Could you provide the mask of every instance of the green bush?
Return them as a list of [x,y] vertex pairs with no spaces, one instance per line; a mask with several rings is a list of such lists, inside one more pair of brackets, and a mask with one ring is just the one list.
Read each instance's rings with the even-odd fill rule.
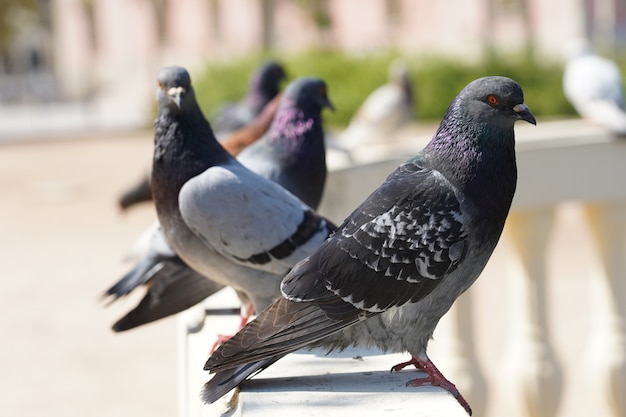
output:
[[394,59],[401,57],[408,65],[414,82],[418,120],[437,120],[441,118],[453,97],[469,82],[478,77],[489,75],[502,75],[510,77],[519,82],[524,89],[527,103],[537,117],[573,115],[574,111],[563,95],[561,86],[562,66],[538,63],[527,54],[508,57],[492,54],[476,65],[438,57],[400,55],[396,52],[363,56],[359,56],[333,51],[322,51],[318,50],[292,55],[280,54],[249,57],[229,62],[208,64],[202,72],[194,75],[194,83],[200,105],[209,117],[223,102],[237,100],[245,94],[250,74],[259,63],[268,58],[275,59],[283,63],[291,80],[300,76],[315,75],[324,79],[328,85],[329,96],[337,111],[325,113],[325,120],[329,125],[342,126],[347,124],[351,116],[369,93],[387,81],[388,64]]

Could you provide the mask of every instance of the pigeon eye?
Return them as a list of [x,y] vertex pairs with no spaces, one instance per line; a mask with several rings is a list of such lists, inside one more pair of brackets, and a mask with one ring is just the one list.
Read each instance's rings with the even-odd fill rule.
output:
[[163,89],[164,86],[163,85],[160,81],[157,81],[157,85],[159,89]]
[[493,95],[489,95],[487,98],[487,102],[491,105],[494,106],[499,104],[499,101],[497,97]]

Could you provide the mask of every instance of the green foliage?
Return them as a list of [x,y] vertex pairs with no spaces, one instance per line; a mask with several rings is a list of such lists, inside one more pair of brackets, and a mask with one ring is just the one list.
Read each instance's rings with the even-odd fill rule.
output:
[[574,111],[562,92],[562,66],[553,64],[541,64],[526,56],[510,57],[491,55],[478,64],[470,65],[448,60],[434,58],[422,61],[415,72],[414,77],[417,92],[420,117],[426,119],[438,119],[443,115],[449,103],[463,87],[476,78],[493,75],[500,75],[509,77],[515,80],[524,88],[525,100],[536,116],[552,116],[575,115]]
[[14,21],[17,12],[42,13],[42,8],[38,5],[36,0],[0,0],[0,49],[5,49],[14,34],[18,30]]
[[526,102],[536,116],[558,116],[575,114],[563,95],[561,86],[562,66],[538,63],[528,55],[512,56],[489,55],[480,63],[472,64],[431,56],[403,56],[396,52],[373,55],[359,56],[333,51],[314,50],[304,53],[288,55],[256,56],[226,63],[209,64],[201,74],[194,74],[194,83],[199,101],[206,114],[210,116],[220,104],[241,98],[247,90],[249,76],[256,66],[265,59],[275,59],[283,63],[291,80],[299,76],[314,75],[321,77],[327,82],[329,96],[336,108],[335,112],[325,112],[325,119],[328,124],[341,126],[347,124],[351,116],[366,97],[376,88],[387,81],[388,66],[391,61],[397,58],[404,60],[410,69],[415,88],[418,120],[437,120],[442,117],[453,97],[468,83],[474,79],[489,75],[503,75],[516,79],[524,89]]

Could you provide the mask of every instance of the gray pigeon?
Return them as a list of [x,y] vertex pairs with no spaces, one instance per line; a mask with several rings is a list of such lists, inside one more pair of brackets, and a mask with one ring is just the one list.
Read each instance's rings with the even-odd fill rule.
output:
[[333,226],[281,186],[250,171],[224,150],[214,137],[212,130],[197,104],[189,75],[183,67],[166,67],[159,72],[157,96],[159,111],[155,126],[155,145],[151,184],[159,222],[167,242],[186,264],[219,284],[233,287],[243,298],[244,305],[259,311],[279,296],[280,279],[301,259],[311,253],[323,242],[332,230]]
[[566,97],[581,117],[594,122],[606,128],[614,134],[622,136],[626,135],[626,112],[624,106],[624,102],[622,76],[619,67],[612,61],[594,53],[589,43],[585,40],[575,40],[568,44],[566,53],[568,57],[563,75],[563,90]]
[[522,90],[516,82],[506,77],[485,77],[472,82],[454,99],[430,143],[419,153],[396,169],[343,223],[316,252],[299,262],[282,281],[281,290],[284,295],[217,350],[206,362],[205,369],[215,374],[205,385],[202,395],[205,402],[213,402],[253,374],[262,370],[288,353],[303,347],[323,347],[331,350],[357,346],[374,347],[391,352],[409,351],[411,359],[392,368],[397,371],[411,364],[426,372],[428,377],[411,380],[406,384],[415,386],[427,383],[440,386],[452,393],[471,416],[471,409],[454,385],[439,372],[426,354],[427,345],[440,318],[448,311],[455,299],[471,286],[483,269],[498,242],[515,192],[517,175],[515,151],[514,124],[519,120],[537,123],[525,104]]
[[268,61],[259,66],[252,75],[250,79],[248,91],[245,97],[239,101],[225,104],[217,110],[212,118],[212,124],[217,137],[221,139],[228,133],[238,129],[250,123],[273,98],[279,93],[281,82],[286,79],[286,72],[282,65],[275,61]]
[[105,292],[104,297],[112,297],[110,302],[126,296],[139,286],[144,286],[148,289],[139,304],[120,319],[113,324],[112,329],[117,332],[125,331],[167,317],[185,310],[195,305],[225,287],[210,280],[187,266],[169,246],[157,223],[150,234],[150,244],[148,251],[129,272]]
[[363,102],[350,121],[347,127],[340,135],[339,139],[342,145],[352,148],[377,142],[388,141],[403,127],[414,120],[415,105],[413,85],[410,78],[410,74],[405,64],[397,60],[391,63],[389,69],[389,81],[372,92]]
[[[290,84],[284,93],[269,131],[253,145],[239,154],[238,159],[243,165],[262,176],[278,183],[315,210],[319,206],[326,177],[325,149],[321,113],[323,107],[333,108],[327,96],[325,82],[319,78],[308,77],[298,79]],[[114,331],[123,331],[182,311],[198,303],[223,287],[197,273],[186,265],[169,247],[159,227],[153,232],[149,250],[131,271],[105,292],[105,296],[111,296],[115,299],[126,295],[140,285],[148,285],[148,291],[138,306],[113,325]]]
[[327,173],[324,134],[321,111],[325,108],[334,109],[327,97],[327,86],[323,80],[313,77],[302,77],[289,84],[279,105],[274,120],[267,133],[260,139],[243,150],[237,157],[240,162],[254,172],[279,184],[302,200],[306,204],[315,209],[320,203]]

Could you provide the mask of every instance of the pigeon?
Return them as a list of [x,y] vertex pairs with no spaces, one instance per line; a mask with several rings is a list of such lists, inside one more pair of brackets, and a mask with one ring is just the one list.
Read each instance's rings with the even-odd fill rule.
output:
[[248,91],[245,97],[239,101],[225,104],[218,109],[212,119],[213,128],[218,139],[222,138],[227,134],[240,128],[251,122],[261,111],[279,92],[281,82],[286,79],[287,75],[285,70],[281,64],[275,61],[268,61],[259,66],[252,75],[250,79]]
[[606,128],[615,135],[622,136],[626,135],[626,113],[624,107],[624,101],[622,79],[620,69],[613,61],[595,54],[586,40],[577,40],[567,45],[566,53],[569,57],[564,68],[563,79],[563,90],[566,97],[580,116],[596,123]]
[[112,329],[116,332],[126,331],[151,322],[167,317],[192,307],[225,287],[211,280],[187,266],[181,258],[171,249],[157,223],[149,232],[150,241],[149,250],[130,271],[104,293],[103,297],[111,297],[109,304],[116,300],[129,294],[136,288],[143,285],[147,287],[147,292],[138,305],[113,324]]
[[[228,135],[221,143],[224,148],[230,153],[235,156],[247,146],[262,137],[269,127],[273,119],[280,100],[280,93],[273,98],[251,122],[245,126],[236,130]],[[150,184],[150,179],[151,171],[148,169],[145,175],[134,185],[122,193],[119,199],[119,206],[123,211],[137,204],[144,202],[152,201],[152,194]]]
[[[327,96],[325,81],[314,77],[302,77],[291,83],[286,90],[278,108],[273,110],[277,115],[269,130],[254,146],[251,152],[243,151],[238,158],[243,165],[255,172],[280,184],[315,210],[320,202],[326,177],[325,149],[321,113],[323,108],[334,108]],[[223,287],[197,273],[183,262],[168,245],[159,227],[152,231],[150,249],[131,271],[105,292],[105,296],[112,296],[116,299],[126,295],[138,286],[149,284],[148,292],[137,307],[112,326],[115,331],[123,331],[182,311],[198,303]]]
[[188,72],[182,66],[163,67],[158,76],[157,98],[159,109],[155,127],[155,143],[151,185],[158,219],[167,243],[186,264],[201,274],[224,286],[230,286],[238,292],[246,309],[260,311],[280,295],[279,288],[281,278],[301,259],[314,251],[335,228],[332,223],[319,215],[283,187],[250,171],[228,153],[216,140],[210,125],[198,106]]
[[335,109],[327,97],[327,87],[324,81],[315,77],[301,77],[289,84],[281,101],[272,124],[266,134],[260,139],[243,150],[237,157],[240,162],[254,172],[279,184],[302,200],[305,204],[316,209],[321,200],[327,172],[324,133],[321,110],[325,108]]
[[409,72],[405,64],[397,60],[391,63],[389,69],[389,82],[377,88],[366,98],[350,121],[347,127],[341,134],[339,140],[345,147],[352,148],[383,140],[387,140],[401,128],[414,120],[415,105],[414,100],[414,91]]
[[202,397],[206,403],[214,402],[253,374],[261,371],[289,353],[303,347],[322,347],[330,351],[351,346],[376,347],[388,352],[409,352],[411,359],[392,368],[395,372],[411,364],[429,376],[410,380],[407,385],[417,386],[426,383],[440,386],[451,393],[471,416],[471,408],[452,383],[445,378],[428,357],[426,347],[439,320],[448,310],[456,298],[469,288],[484,268],[500,237],[515,192],[517,177],[514,131],[514,123],[521,119],[536,125],[536,120],[525,103],[521,87],[512,79],[498,76],[477,79],[466,86],[451,103],[435,135],[423,150],[397,168],[335,231],[314,253],[303,259],[285,276],[281,284],[282,296],[212,354],[203,368],[215,375],[203,386]]
[[151,170],[147,169],[145,174],[135,183],[129,188],[123,192],[118,201],[118,204],[121,210],[124,211],[140,203],[147,202],[152,200],[152,196],[149,179]]
[[267,131],[272,122],[281,99],[282,95],[279,93],[270,101],[256,117],[253,121],[244,127],[237,130],[232,133],[225,139],[220,142],[221,144],[231,155],[236,156],[245,148],[263,136]]

